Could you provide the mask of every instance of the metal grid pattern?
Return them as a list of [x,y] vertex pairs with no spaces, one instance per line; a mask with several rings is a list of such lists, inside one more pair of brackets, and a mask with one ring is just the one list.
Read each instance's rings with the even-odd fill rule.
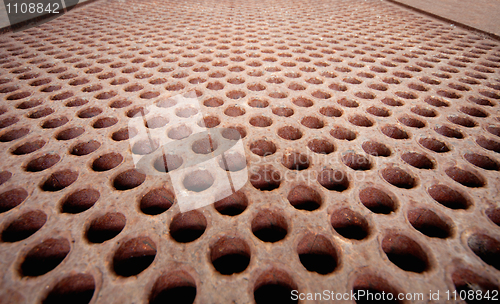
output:
[[[139,303],[175,297],[197,303],[264,303],[273,296],[288,296],[291,289],[307,292],[369,290],[391,292],[421,292],[472,289],[499,289],[500,249],[499,168],[500,138],[500,43],[381,1],[334,1],[312,2],[294,1],[97,1],[36,28],[0,36],[0,158],[0,229],[1,299],[8,303],[51,303],[76,295],[93,303]],[[169,174],[150,176],[134,169],[127,125],[129,119],[149,105],[171,106],[169,97],[194,91],[202,102],[205,126],[233,128],[243,136],[250,181],[231,197],[194,211],[181,214],[176,203]]]

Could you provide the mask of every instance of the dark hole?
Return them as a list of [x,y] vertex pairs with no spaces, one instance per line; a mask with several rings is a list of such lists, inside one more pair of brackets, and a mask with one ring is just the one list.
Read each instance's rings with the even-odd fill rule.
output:
[[155,259],[155,255],[148,255],[142,256],[132,257],[128,259],[119,262],[115,261],[114,265],[114,269],[117,274],[123,276],[127,277],[139,274],[141,272],[149,266]]
[[280,303],[284,304],[291,303],[298,303],[298,300],[292,300],[291,296],[292,288],[278,284],[267,284],[269,285],[264,285],[260,287],[254,291],[254,296],[256,304],[275,304]]
[[356,225],[352,225],[350,226],[341,227],[337,227],[336,226],[335,231],[344,237],[350,239],[361,240],[367,237],[367,233],[366,228],[361,226]]
[[337,263],[334,257],[328,254],[304,253],[306,254],[299,254],[299,258],[301,262],[307,270],[319,273],[320,274],[326,274],[330,273],[334,271],[337,265]]
[[186,243],[191,242],[197,239],[202,236],[206,228],[202,227],[198,227],[192,226],[194,227],[184,227],[171,232],[171,236],[178,242],[182,243]]
[[245,270],[249,264],[250,260],[250,257],[245,255],[239,254],[228,254],[220,257],[216,259],[212,262],[214,266],[217,271],[224,275],[229,275],[235,273],[239,273]]
[[419,258],[411,254],[405,253],[386,253],[389,260],[395,264],[399,267],[404,270],[413,272],[420,273],[426,270],[427,266],[425,262]]
[[270,227],[266,227],[253,231],[254,235],[261,240],[265,242],[269,242],[273,243],[281,240],[285,238],[287,234],[287,230],[281,227],[277,226],[268,226]]
[[161,291],[155,298],[150,301],[151,304],[161,304],[165,303],[186,304],[190,304],[194,302],[197,292],[196,287],[192,286],[180,286],[171,288]]

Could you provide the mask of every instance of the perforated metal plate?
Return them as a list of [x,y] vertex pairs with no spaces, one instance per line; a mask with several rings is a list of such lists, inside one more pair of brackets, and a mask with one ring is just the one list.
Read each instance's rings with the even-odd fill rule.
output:
[[[284,303],[292,290],[315,293],[327,290],[342,293],[363,289],[374,291],[416,293],[440,292],[444,302],[447,290],[498,290],[500,262],[499,156],[500,150],[500,43],[381,1],[97,1],[33,29],[0,35],[0,231],[1,303],[51,303],[74,297],[95,303],[140,303],[165,299],[201,303],[264,303],[278,297],[273,303]],[[243,137],[250,180],[237,194],[211,205],[182,214],[178,208],[169,174],[145,175],[134,167],[127,126],[131,117],[153,104],[168,109],[172,96],[194,92],[199,97],[206,127],[234,128]]]

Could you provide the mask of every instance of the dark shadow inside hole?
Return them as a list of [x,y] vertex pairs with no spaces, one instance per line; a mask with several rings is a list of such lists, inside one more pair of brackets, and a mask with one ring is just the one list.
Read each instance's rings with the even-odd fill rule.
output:
[[186,304],[190,304],[194,302],[197,292],[196,287],[192,286],[180,286],[171,288],[161,291],[155,298],[150,301],[151,304],[161,304],[165,303]]
[[417,273],[421,273],[427,269],[427,265],[425,261],[411,254],[399,253],[390,253],[386,253],[386,254],[390,261],[396,265],[400,268],[406,271],[416,272]]
[[320,274],[327,274],[333,272],[337,266],[337,262],[335,258],[329,254],[315,253],[306,253],[301,255],[300,253],[299,258],[301,262],[307,270],[319,273]]
[[298,303],[298,300],[292,300],[291,296],[292,288],[283,285],[277,284],[267,284],[269,285],[264,285],[260,287],[254,291],[254,296],[256,304],[274,304],[278,303],[287,304]]
[[266,227],[253,231],[254,235],[261,240],[265,242],[276,242],[281,240],[285,238],[287,234],[287,230],[281,227],[275,226],[268,226],[270,227]]
[[178,242],[182,243],[186,243],[191,242],[197,239],[202,236],[206,228],[202,227],[196,227],[192,226],[194,227],[184,227],[171,232],[171,236]]
[[139,274],[144,270],[149,267],[149,265],[155,260],[155,255],[144,255],[142,256],[135,256],[125,259],[118,261],[114,260],[114,270],[118,275],[122,276],[127,277]]
[[228,254],[220,257],[212,261],[213,265],[217,271],[224,275],[229,275],[235,273],[240,273],[246,269],[250,262],[250,257],[246,255],[240,254]]
[[339,227],[335,228],[335,231],[344,237],[350,239],[361,240],[367,237],[369,235],[368,234],[365,228],[361,226],[355,225],[349,225],[351,226]]

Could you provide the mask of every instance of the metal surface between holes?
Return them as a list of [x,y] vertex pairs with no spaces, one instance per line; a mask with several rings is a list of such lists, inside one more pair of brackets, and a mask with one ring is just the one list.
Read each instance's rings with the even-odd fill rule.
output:
[[[28,211],[40,210],[46,215],[46,222],[38,231],[21,241],[0,243],[1,299],[13,303],[39,303],[65,278],[80,273],[91,275],[96,286],[91,303],[147,303],[158,278],[167,273],[172,279],[163,285],[174,288],[179,281],[196,286],[196,303],[253,303],[255,288],[277,282],[302,292],[343,291],[370,286],[381,291],[421,292],[454,290],[469,270],[498,288],[500,272],[473,253],[474,242],[484,245],[485,235],[496,241],[484,250],[498,260],[499,216],[489,211],[498,206],[499,184],[498,166],[500,115],[500,45],[494,41],[381,1],[326,1],[319,3],[296,1],[211,1],[189,2],[131,1],[100,1],[73,11],[40,27],[0,36],[0,126],[2,230]],[[248,182],[242,190],[249,203],[244,212],[235,216],[222,215],[211,205],[198,210],[194,223],[207,227],[202,236],[191,243],[176,243],[169,228],[179,209],[175,204],[162,214],[148,215],[140,210],[141,199],[153,189],[164,188],[172,192],[169,174],[134,180],[119,174],[134,168],[130,147],[119,131],[126,127],[131,111],[195,89],[209,126],[238,127],[243,131],[250,175],[270,164],[283,180],[273,191],[261,191]],[[18,272],[29,250],[51,237],[59,240],[57,253],[69,245],[69,253],[57,267],[43,275],[27,277]],[[156,248],[154,262],[136,276],[118,276],[113,268],[113,259],[122,247],[147,253]],[[85,232],[95,218],[119,211],[127,221],[119,235],[100,244],[89,243]],[[250,257],[250,263],[243,272],[227,276],[216,271],[211,261],[211,249],[216,252],[232,246]],[[253,220],[271,212],[275,214],[269,222],[286,220],[287,236],[281,242],[263,242],[252,233]],[[337,268],[327,275],[306,270],[298,255],[317,251],[336,256]],[[79,213],[62,212],[61,205],[72,194],[81,189],[94,189],[85,200],[99,192],[99,198],[91,208]],[[355,218],[368,227],[368,236],[360,241],[344,237],[332,225],[332,213],[335,220]],[[449,238],[431,238],[416,230],[410,222],[427,213],[414,213],[418,208],[437,214],[423,223],[449,228]],[[384,250],[415,254],[427,269],[421,273],[403,270],[390,261]],[[329,168],[343,172],[348,180],[347,189],[327,188],[316,180],[319,172]],[[293,151],[309,156],[309,163],[304,170],[289,170],[282,158]],[[23,154],[17,147],[42,140],[46,143],[33,152]],[[91,141],[97,142],[87,155],[74,145]],[[107,153],[109,159],[96,168],[94,160]],[[311,211],[296,209],[304,199],[310,203]],[[58,155],[35,164],[30,161],[47,154]],[[47,179],[56,172],[63,172],[47,184]],[[375,208],[381,203],[391,213]],[[353,211],[341,217],[343,207]],[[442,196],[444,188],[456,191]],[[367,145],[368,140],[384,145]],[[126,243],[138,237],[139,243]],[[364,190],[371,187],[382,192]]]

